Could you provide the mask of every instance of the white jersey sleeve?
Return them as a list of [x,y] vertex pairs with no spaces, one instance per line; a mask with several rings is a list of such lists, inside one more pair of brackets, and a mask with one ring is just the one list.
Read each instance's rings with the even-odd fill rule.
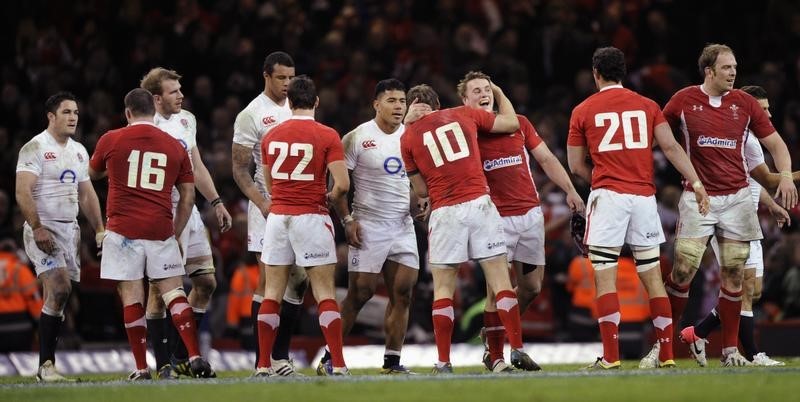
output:
[[41,176],[43,163],[43,152],[36,152],[40,147],[39,142],[34,138],[23,146],[20,150],[16,168],[16,172],[29,172],[34,174],[37,176]]
[[354,147],[355,139],[358,133],[354,130],[347,134],[342,138],[346,166],[349,171],[355,169],[358,159],[358,154],[357,148]]
[[[750,132],[744,144],[744,148],[743,150],[748,173],[761,164],[765,163],[765,157],[761,146],[757,138],[755,138]],[[756,208],[758,207],[760,197],[761,185],[757,182],[748,174],[748,186],[751,193],[751,197]]]

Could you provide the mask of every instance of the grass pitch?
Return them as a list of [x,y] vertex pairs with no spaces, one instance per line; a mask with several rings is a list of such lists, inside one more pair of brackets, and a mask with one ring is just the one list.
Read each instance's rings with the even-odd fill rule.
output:
[[[638,370],[634,361],[624,362],[622,370],[613,372],[581,371],[579,365],[547,365],[538,373],[490,374],[478,367],[456,367],[456,374],[445,376],[416,375],[412,376],[379,376],[372,370],[354,370],[353,376],[345,378],[316,377],[312,370],[303,370],[307,377],[258,379],[249,378],[250,372],[224,372],[215,380],[183,380],[167,382],[152,381],[137,383],[124,382],[125,375],[83,375],[78,383],[64,384],[37,384],[32,377],[0,377],[0,401],[56,401],[60,402],[81,401],[145,402],[154,401],[256,401],[344,401],[348,402],[367,401],[478,401],[482,402],[543,401],[724,401],[728,402],[753,401],[763,402],[797,400],[800,381],[800,359],[784,359],[788,366],[771,368],[698,368],[692,360],[678,361],[678,369]],[[416,368],[418,373],[427,373],[429,368]]]

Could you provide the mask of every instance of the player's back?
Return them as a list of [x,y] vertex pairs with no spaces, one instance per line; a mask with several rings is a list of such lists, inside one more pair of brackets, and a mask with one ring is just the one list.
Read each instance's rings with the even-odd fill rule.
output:
[[179,142],[152,124],[142,123],[111,131],[102,136],[98,142],[90,165],[96,170],[108,170],[109,190],[107,203],[108,229],[130,238],[156,240],[166,239],[173,234],[171,194],[172,188],[176,183],[193,182],[191,165],[186,152]]
[[264,163],[270,170],[272,181],[272,200],[271,213],[286,215],[315,214],[327,214],[328,210],[326,201],[327,183],[327,167],[330,162],[344,159],[341,141],[335,130],[315,121],[310,117],[294,116],[270,131],[265,137],[261,145],[261,152]]
[[496,116],[485,111],[466,107],[458,107],[434,112],[406,127],[406,132],[401,140],[401,148],[408,173],[420,172],[427,185],[433,209],[457,204],[472,200],[488,193],[488,185],[483,173],[477,140],[478,131],[490,132]]
[[587,147],[594,165],[592,172],[592,189],[605,188],[621,193],[648,196],[655,194],[655,187],[653,181],[653,159],[652,152],[654,128],[665,121],[658,105],[653,101],[630,90],[615,85],[607,87],[586,99],[573,110],[570,122],[568,145]]

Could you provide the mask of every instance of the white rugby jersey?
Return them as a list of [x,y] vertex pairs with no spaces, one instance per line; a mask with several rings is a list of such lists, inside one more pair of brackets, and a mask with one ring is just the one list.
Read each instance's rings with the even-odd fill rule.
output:
[[[164,131],[174,138],[177,139],[187,152],[191,163],[192,160],[191,155],[192,149],[196,147],[196,129],[197,125],[195,116],[190,112],[182,109],[181,111],[166,118],[158,113],[155,114],[154,123],[158,128]],[[180,198],[177,188],[173,187],[171,198],[172,198],[173,212]]]
[[78,198],[78,183],[89,180],[88,171],[89,156],[83,145],[69,138],[63,148],[46,130],[34,137],[20,149],[16,172],[30,172],[39,176],[33,189],[33,198],[36,204],[37,212],[41,221],[64,221],[68,222],[76,220],[79,209]]
[[353,204],[353,211],[356,216],[369,219],[384,220],[401,219],[409,215],[410,193],[410,184],[402,160],[400,145],[400,140],[405,127],[401,124],[393,134],[385,134],[373,119],[362,124],[343,137],[343,143],[347,168],[353,171],[352,178],[355,190]]
[[252,156],[255,163],[255,170],[254,181],[258,189],[262,194],[267,195],[264,183],[263,166],[260,147],[262,138],[274,127],[290,118],[292,114],[287,100],[283,106],[277,104],[262,92],[245,107],[237,116],[234,125],[234,131],[233,142],[252,149]]
[[766,162],[762,148],[758,139],[749,133],[745,141],[743,150],[748,174],[748,184],[754,204],[757,210],[759,204],[761,185],[752,178],[749,174],[755,167]]

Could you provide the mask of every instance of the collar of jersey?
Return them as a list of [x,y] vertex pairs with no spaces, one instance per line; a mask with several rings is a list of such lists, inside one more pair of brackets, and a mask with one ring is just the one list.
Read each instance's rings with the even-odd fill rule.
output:
[[599,90],[600,92],[611,89],[620,88],[620,89],[624,87],[620,84],[613,84],[615,85],[610,85],[602,88]]
[[310,116],[303,116],[297,115],[293,115],[289,118],[291,119],[302,120],[314,120],[314,117]]
[[156,125],[152,122],[144,121],[138,121],[136,122],[130,123],[130,126],[139,125],[150,125],[154,126]]

